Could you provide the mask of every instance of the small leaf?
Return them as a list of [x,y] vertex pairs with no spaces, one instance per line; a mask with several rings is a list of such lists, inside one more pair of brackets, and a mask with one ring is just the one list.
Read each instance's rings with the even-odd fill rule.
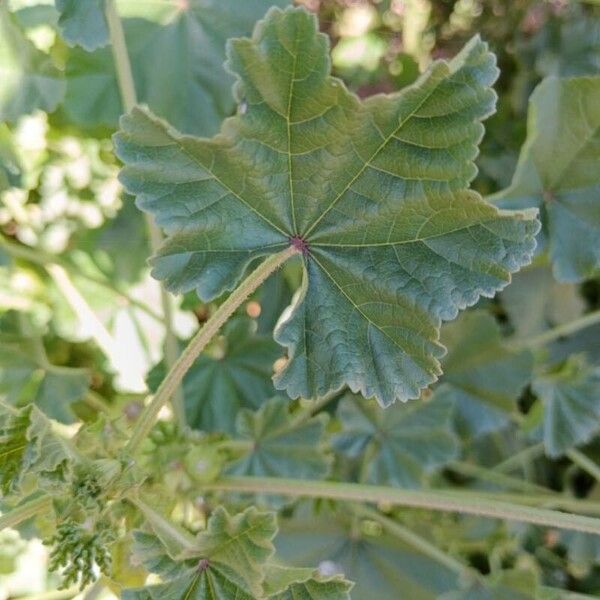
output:
[[600,429],[600,368],[588,366],[582,356],[573,355],[559,367],[536,378],[533,383],[533,390],[543,404],[543,420],[542,433],[547,455],[554,457],[560,456],[572,448],[590,441]]
[[543,225],[542,243],[548,246],[555,276],[560,281],[577,282],[593,276],[600,267],[600,215],[597,198],[600,191],[600,172],[597,167],[598,149],[600,142],[600,77],[584,77],[569,79],[549,77],[536,88],[530,99],[528,122],[528,137],[522,149],[518,166],[510,186],[490,199],[503,208],[540,208]]
[[56,7],[60,14],[58,24],[63,39],[71,46],[78,45],[88,51],[92,51],[109,43],[109,34],[105,16],[105,0],[55,0]]
[[352,587],[352,583],[340,577],[333,577],[325,578],[319,572],[308,569],[284,567],[279,565],[269,565],[265,585],[265,591],[269,600],[350,600],[350,591]]
[[4,495],[18,492],[26,477],[34,479],[33,483],[42,489],[63,483],[69,478],[72,470],[75,453],[67,441],[54,431],[52,422],[32,404],[17,410],[0,402],[0,488]]
[[[241,408],[258,408],[264,401],[275,393],[271,379],[274,361],[281,355],[280,347],[269,337],[256,334],[256,322],[242,316],[229,321],[224,328],[221,340],[217,339],[213,354],[208,351],[199,357],[185,376],[183,383],[187,421],[190,426],[207,431],[217,431],[233,433],[235,429],[235,419]],[[165,373],[164,364],[155,369],[149,375],[149,387],[155,390]]]
[[453,319],[458,311],[507,285],[513,272],[530,261],[538,226],[534,212],[500,212],[467,188],[477,170],[472,162],[484,129],[479,122],[493,111],[496,96],[490,87],[497,75],[494,58],[476,37],[451,62],[437,61],[415,85],[391,96],[377,95],[363,103],[330,75],[327,38],[318,32],[315,17],[301,9],[271,10],[256,28],[253,38],[231,40],[228,67],[237,74],[236,97],[246,107],[224,123],[221,133],[211,140],[184,136],[141,107],[122,119],[122,130],[115,138],[116,151],[125,164],[120,178],[142,209],[152,213],[169,237],[153,261],[153,275],[174,292],[194,290],[206,301],[232,289],[254,261],[292,245],[303,251],[304,281],[291,309],[286,311],[276,330],[276,340],[288,348],[290,361],[274,382],[292,397],[316,397],[347,384],[353,391],[376,397],[382,405],[414,397],[440,374],[438,333],[441,320]]
[[[295,416],[289,414],[289,400],[281,398],[275,398],[265,403],[258,411],[243,410],[237,417],[236,426],[238,437],[251,443],[251,450],[241,458],[233,462],[227,469],[229,474],[277,477],[291,477],[303,479],[322,479],[329,472],[330,462],[324,452],[323,443],[323,435],[327,418],[323,413],[298,424]],[[261,493],[258,497],[265,503],[280,504],[285,500]]]
[[394,485],[413,488],[422,486],[425,475],[454,460],[458,453],[458,441],[452,430],[452,402],[435,398],[428,402],[416,402],[409,405],[398,404],[382,412],[374,402],[348,394],[339,404],[337,415],[343,426],[343,431],[334,437],[333,444],[336,449],[354,458],[365,456],[370,458],[365,471],[366,479],[369,483]]
[[2,83],[0,90],[0,121],[16,121],[21,115],[29,114],[39,109],[48,112],[53,112],[64,96],[64,83],[60,71],[53,65],[50,57],[35,47],[25,36],[8,10],[5,3],[0,3],[0,79]]
[[517,398],[532,378],[533,356],[529,350],[513,351],[503,344],[499,328],[492,316],[480,311],[464,313],[456,322],[446,325],[442,330],[442,343],[449,349],[442,362],[444,373],[441,386],[436,391],[436,397],[450,397],[455,404],[459,428],[468,435],[477,436],[497,430],[509,424],[511,412],[515,410]]

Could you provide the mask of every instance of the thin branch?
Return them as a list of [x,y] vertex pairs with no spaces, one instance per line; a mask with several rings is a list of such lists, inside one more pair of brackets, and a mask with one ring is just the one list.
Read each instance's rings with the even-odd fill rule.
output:
[[585,455],[581,452],[575,449],[572,449],[566,453],[569,459],[571,460],[578,466],[596,480],[597,483],[600,483],[600,466],[590,459]]
[[15,527],[24,521],[36,515],[49,509],[51,505],[51,497],[44,495],[25,502],[13,508],[7,513],[0,515],[0,531],[6,528]]

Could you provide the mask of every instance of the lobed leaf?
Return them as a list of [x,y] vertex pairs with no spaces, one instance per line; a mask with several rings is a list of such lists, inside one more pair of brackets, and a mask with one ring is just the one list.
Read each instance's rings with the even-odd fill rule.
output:
[[530,260],[538,225],[532,212],[502,212],[466,188],[476,172],[473,162],[484,127],[478,122],[492,112],[496,96],[490,87],[497,75],[493,54],[475,37],[453,61],[437,61],[417,83],[400,93],[361,101],[329,74],[327,37],[318,33],[315,19],[302,9],[271,10],[257,26],[252,39],[231,40],[228,67],[239,77],[234,92],[240,104],[237,117],[226,120],[220,134],[209,140],[182,135],[142,107],[122,119],[122,130],[115,138],[116,151],[125,164],[120,178],[142,209],[152,213],[169,238],[153,261],[153,275],[174,291],[195,290],[206,301],[234,288],[253,261],[293,244],[303,251],[304,282],[291,309],[285,313],[276,331],[276,340],[288,348],[290,362],[274,381],[291,396],[319,397],[345,384],[367,397],[376,396],[382,405],[414,397],[440,374],[438,332],[441,320],[454,318],[459,310],[507,285],[511,273]]
[[529,99],[528,132],[511,185],[490,199],[500,207],[521,209],[535,207],[540,209],[543,226],[541,237],[542,246],[547,245],[556,278],[561,281],[578,282],[597,274],[600,267],[600,215],[598,199],[600,192],[600,175],[597,164],[600,141],[600,77],[583,77],[568,79],[549,77],[538,86]]
[[109,43],[109,33],[105,15],[105,0],[55,0],[56,7],[59,13],[58,25],[64,40],[70,45],[78,45],[88,51],[92,51]]
[[322,576],[319,572],[308,569],[284,567],[277,565],[269,565],[267,572],[267,578],[265,586],[269,600],[350,600],[350,591],[353,584],[339,576],[326,578]]

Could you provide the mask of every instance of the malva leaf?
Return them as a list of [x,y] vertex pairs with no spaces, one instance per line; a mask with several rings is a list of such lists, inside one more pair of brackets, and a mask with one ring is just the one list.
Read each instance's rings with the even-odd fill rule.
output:
[[[325,454],[323,438],[327,417],[324,413],[298,423],[297,416],[289,414],[289,401],[284,398],[274,398],[266,402],[256,413],[246,409],[240,412],[236,420],[237,437],[251,443],[251,448],[243,457],[231,463],[227,468],[228,474],[276,477],[290,477],[315,480],[324,478],[330,470],[330,458]],[[256,498],[263,503],[280,505],[284,500],[268,495],[259,494]]]
[[528,133],[511,186],[489,199],[500,207],[517,208],[539,207],[542,219],[542,243],[548,247],[555,277],[560,281],[577,282],[593,276],[600,267],[600,215],[598,199],[600,192],[600,174],[597,165],[600,142],[600,77],[583,77],[568,79],[549,77],[538,86],[529,99]]
[[325,578],[319,572],[309,569],[285,567],[278,565],[268,565],[265,586],[265,590],[268,600],[350,600],[350,591],[353,584],[340,576]]
[[415,85],[397,94],[361,101],[330,75],[327,38],[317,32],[316,19],[301,9],[272,9],[256,27],[253,38],[230,41],[228,68],[239,77],[234,92],[240,106],[236,117],[226,120],[219,135],[207,140],[182,135],[142,107],[122,119],[121,130],[114,139],[117,153],[125,164],[120,180],[169,235],[153,262],[153,275],[173,291],[184,292],[194,289],[206,301],[232,289],[255,260],[293,245],[303,254],[304,281],[292,308],[286,311],[276,330],[276,340],[288,348],[290,361],[274,382],[292,397],[318,397],[345,384],[366,397],[376,396],[382,405],[414,397],[440,374],[438,333],[441,319],[452,319],[463,308],[507,285],[511,273],[530,260],[538,225],[533,212],[501,212],[466,188],[476,172],[473,162],[484,127],[478,122],[494,109],[495,95],[490,88],[498,72],[485,44],[475,37],[452,62],[437,61]]
[[109,34],[105,14],[105,0],[55,0],[56,7],[59,13],[58,25],[64,40],[70,45],[78,45],[88,51],[92,51],[109,43]]
[[514,569],[504,571],[490,576],[478,578],[463,590],[442,594],[437,600],[536,600],[540,598],[539,591],[539,580],[534,572]]
[[383,412],[374,402],[348,394],[340,403],[336,414],[343,426],[342,432],[333,437],[333,445],[335,449],[353,458],[370,457],[363,473],[369,483],[395,485],[408,488],[422,487],[426,475],[457,458],[460,443],[452,430],[453,403],[449,400],[435,397],[430,401],[396,405]]
[[196,535],[194,547],[177,557],[171,557],[159,539],[155,536],[139,532],[135,534],[134,552],[147,569],[160,575],[166,583],[138,589],[124,591],[123,598],[136,600],[148,598],[165,599],[191,598],[220,600],[224,598],[238,598],[242,600],[251,600],[262,597],[262,585],[265,575],[265,565],[273,552],[272,540],[277,530],[274,513],[259,512],[253,506],[232,517],[224,508],[218,507],[208,520],[207,530]]
[[561,456],[573,447],[587,443],[600,429],[600,368],[587,365],[582,356],[573,355],[563,364],[552,370],[540,375],[533,381],[532,388],[543,405],[542,435],[546,453],[552,457]]
[[[217,131],[221,120],[232,113],[234,105],[230,90],[233,79],[223,68],[226,39],[250,33],[254,24],[271,5],[286,6],[290,0],[180,0],[169,2],[157,2],[153,0],[115,0],[117,9],[122,19],[138,97],[160,115],[182,130],[193,134],[212,135]],[[104,125],[115,127],[123,111],[111,47],[99,49],[92,53],[76,48],[68,54],[66,68],[67,89],[64,107],[67,115],[77,123],[93,126]],[[105,0],[92,0],[94,10],[99,16],[94,37],[86,30],[77,31],[78,44],[101,46],[105,36],[105,22],[99,6]],[[82,0],[66,0],[77,7],[77,24],[84,26],[90,13],[83,13]],[[73,29],[63,30],[70,42],[75,36]]]
[[37,109],[49,112],[53,112],[64,96],[65,85],[61,73],[53,64],[50,56],[39,50],[29,41],[8,10],[5,2],[0,7],[0,80],[2,84],[0,88],[0,121],[14,122],[22,115],[33,113]]
[[441,342],[449,349],[442,362],[444,373],[442,384],[436,391],[436,398],[448,397],[454,402],[457,425],[463,434],[476,436],[495,431],[510,424],[510,413],[515,410],[518,397],[532,378],[533,356],[529,350],[514,350],[503,344],[499,328],[493,317],[482,311],[465,312],[460,318],[442,328]]
[[54,431],[52,423],[42,412],[32,405],[17,409],[0,402],[0,489],[3,495],[19,492],[26,478],[31,479],[36,486],[43,489],[58,484],[63,484],[70,476],[76,454],[67,441]]
[[[216,351],[211,355],[210,349],[199,357],[184,378],[183,385],[187,421],[190,426],[207,431],[218,431],[230,433],[235,432],[235,419],[241,408],[258,408],[265,400],[274,395],[275,391],[271,379],[274,363],[281,354],[281,350],[271,337],[256,334],[256,322],[244,317],[236,317],[227,323],[223,330],[222,338],[217,341]],[[164,375],[164,364],[158,368],[154,368],[149,378],[149,385],[152,390],[157,388]]]

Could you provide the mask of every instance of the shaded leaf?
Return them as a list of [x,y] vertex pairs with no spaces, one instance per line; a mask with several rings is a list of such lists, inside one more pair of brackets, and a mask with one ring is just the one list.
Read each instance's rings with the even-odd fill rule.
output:
[[[282,398],[274,398],[265,403],[258,411],[243,410],[236,419],[236,428],[238,437],[251,443],[251,447],[247,454],[232,463],[227,470],[229,474],[277,477],[291,477],[303,479],[322,479],[329,472],[330,462],[324,451],[322,439],[327,419],[326,415],[321,414],[299,423],[296,416],[289,414],[289,400]],[[274,502],[281,503],[284,499],[276,499],[272,496],[260,494],[258,498],[267,503]]]
[[12,139],[12,134],[6,124],[0,123],[0,192],[10,187],[17,186],[20,182],[21,168],[15,150]]
[[481,311],[464,313],[456,322],[446,325],[442,330],[442,343],[448,347],[448,353],[442,361],[444,372],[441,386],[436,392],[436,397],[450,397],[455,404],[458,426],[463,433],[476,436],[500,429],[510,423],[510,413],[516,409],[516,402],[520,394],[532,378],[533,356],[529,350],[516,351],[503,344],[499,327],[491,316]]
[[79,45],[90,52],[109,43],[109,34],[105,16],[105,0],[55,0],[56,7],[60,14],[58,24],[62,36],[69,45]]
[[596,168],[600,143],[600,77],[584,77],[569,79],[549,77],[538,86],[530,98],[528,121],[528,133],[512,183],[508,188],[490,199],[503,208],[523,208],[538,207],[541,213],[543,228],[540,238],[543,244],[547,244],[553,265],[554,276],[561,281],[576,282],[593,276],[600,268],[600,213],[598,199],[600,192],[600,171]]
[[536,378],[532,386],[543,405],[543,415],[542,434],[546,453],[553,457],[560,456],[573,447],[587,443],[600,429],[600,368],[587,365],[583,357],[575,355],[556,368]]
[[[222,339],[218,339],[212,355],[210,351],[201,355],[185,376],[183,384],[188,425],[195,428],[210,431],[234,432],[236,415],[242,407],[257,408],[275,392],[271,379],[274,361],[281,355],[281,351],[269,336],[256,335],[256,322],[244,317],[238,317],[228,322],[224,328]],[[149,378],[150,389],[156,389],[165,373],[163,365],[158,369],[154,369]]]
[[2,83],[0,90],[0,121],[14,121],[22,115],[31,113],[39,109],[51,113],[63,98],[64,92],[64,83],[60,71],[54,66],[50,57],[35,47],[25,36],[8,10],[5,3],[0,3],[0,79]]
[[452,431],[452,402],[434,397],[431,401],[396,405],[383,412],[375,402],[348,394],[340,403],[336,414],[343,426],[342,432],[334,436],[333,444],[336,449],[354,458],[368,456],[369,460],[364,473],[369,483],[397,485],[412,488],[421,486],[426,474],[454,460],[458,453],[458,440]]
[[319,572],[308,569],[283,567],[278,565],[269,565],[265,585],[265,591],[269,600],[350,600],[350,591],[353,584],[341,577],[325,578]]
[[117,153],[126,165],[120,177],[141,208],[152,213],[169,238],[153,261],[153,274],[175,292],[195,289],[205,301],[233,288],[255,259],[284,249],[291,243],[304,251],[305,279],[292,309],[286,312],[276,331],[276,339],[289,350],[290,362],[276,378],[276,386],[292,396],[316,397],[345,385],[367,397],[376,396],[383,406],[399,399],[413,398],[441,372],[438,360],[444,350],[437,342],[440,319],[451,319],[465,307],[507,285],[511,273],[530,260],[538,225],[532,212],[499,212],[466,187],[477,172],[472,162],[483,129],[479,121],[493,110],[496,95],[489,87],[498,74],[493,57],[476,37],[452,62],[437,61],[415,85],[391,96],[376,96],[363,103],[330,75],[326,36],[317,32],[315,18],[301,9],[272,10],[256,28],[253,39],[234,39],[229,46],[229,68],[239,76],[234,92],[243,105],[237,116],[225,122],[220,134],[211,140],[183,136],[145,109],[136,109],[122,120],[122,130],[115,138]]
[[516,569],[485,577],[479,578],[463,590],[442,594],[438,600],[536,600],[540,597],[538,593],[538,578],[531,571],[520,571]]
[[[139,100],[148,104],[156,113],[169,120],[183,131],[204,135],[211,135],[216,132],[220,121],[233,112],[234,104],[230,91],[233,79],[223,68],[226,40],[232,37],[248,34],[255,23],[272,4],[286,6],[287,0],[188,0],[168,2],[158,2],[151,0],[115,0],[122,20]],[[102,124],[114,127],[123,112],[111,48],[104,48],[91,53],[76,49],[69,54],[66,68],[67,90],[65,109],[69,116],[77,122],[88,125]],[[93,41],[97,47],[104,38],[104,18],[93,40],[86,31],[88,47]],[[104,1],[93,0],[95,12],[100,12],[96,5]],[[70,0],[70,5],[79,5],[82,0]]]

